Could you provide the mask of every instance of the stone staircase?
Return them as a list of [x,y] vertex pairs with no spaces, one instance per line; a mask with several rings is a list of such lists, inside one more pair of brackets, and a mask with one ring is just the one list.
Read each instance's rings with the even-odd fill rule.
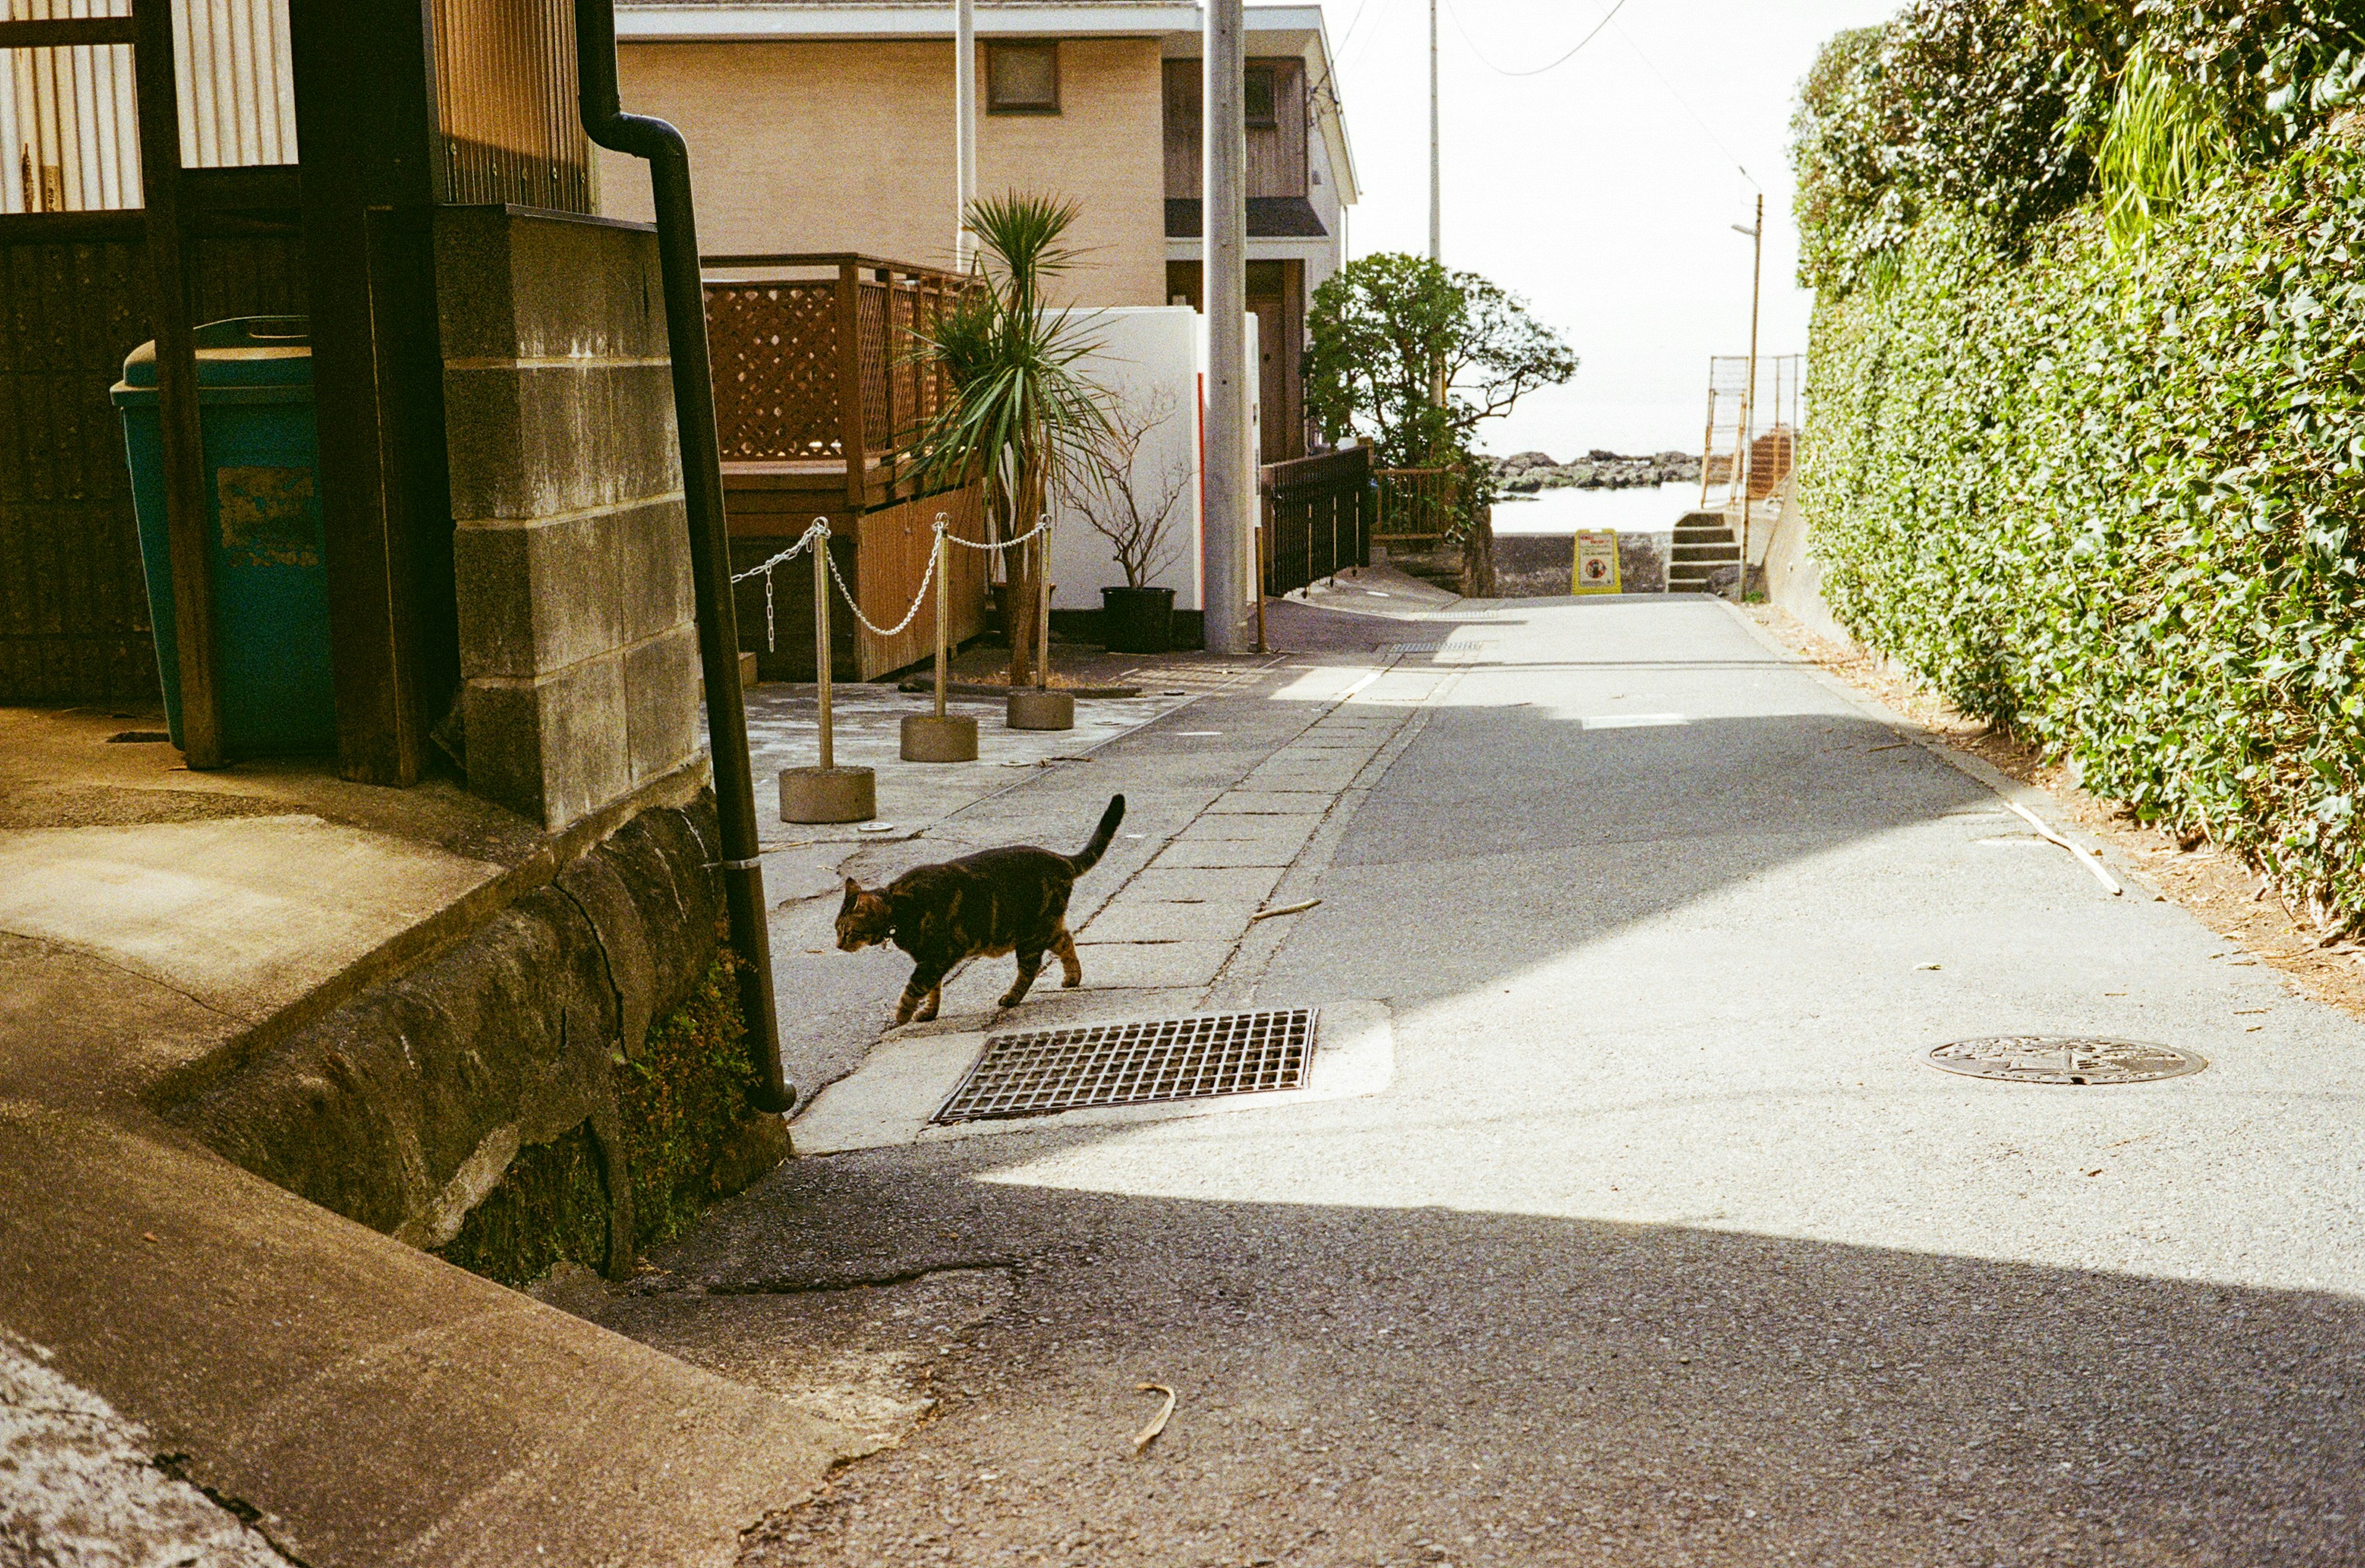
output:
[[1684,515],[1674,531],[1666,588],[1669,593],[1732,594],[1742,554],[1733,532],[1721,511],[1698,510]]

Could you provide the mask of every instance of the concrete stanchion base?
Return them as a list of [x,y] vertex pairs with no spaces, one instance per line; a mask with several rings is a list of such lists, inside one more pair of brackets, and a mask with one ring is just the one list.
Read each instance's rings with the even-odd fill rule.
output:
[[1037,731],[1064,731],[1075,728],[1074,699],[1071,693],[1046,689],[1023,689],[1011,691],[1007,696],[1006,725],[1010,729]]
[[780,816],[783,822],[804,823],[833,823],[869,821],[876,815],[875,773],[869,767],[799,767],[781,770],[779,776]]
[[905,715],[901,722],[901,758],[909,761],[944,763],[976,761],[979,756],[978,723],[974,716],[953,714],[938,717],[933,714]]

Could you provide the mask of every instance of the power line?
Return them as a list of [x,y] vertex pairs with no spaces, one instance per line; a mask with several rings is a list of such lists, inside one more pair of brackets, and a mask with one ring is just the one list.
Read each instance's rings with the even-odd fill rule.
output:
[[[1738,156],[1721,140],[1651,59],[1621,27],[1615,29],[1619,37],[1646,67],[1721,151],[1730,158],[1743,179],[1755,189],[1763,189],[1750,174]],[[1605,26],[1612,18],[1605,18]]]
[[1511,70],[1496,64],[1485,56],[1465,27],[1451,0],[1447,0],[1446,7],[1454,21],[1455,28],[1480,62],[1498,74],[1515,78],[1539,75],[1549,72],[1568,62],[1593,41],[1623,7],[1627,0],[1617,0],[1598,23],[1566,51],[1545,65],[1524,70]]

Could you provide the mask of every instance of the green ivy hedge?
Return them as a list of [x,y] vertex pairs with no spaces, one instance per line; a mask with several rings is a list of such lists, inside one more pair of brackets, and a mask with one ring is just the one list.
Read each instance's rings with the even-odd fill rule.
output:
[[2013,725],[2078,769],[2086,789],[2130,802],[2141,819],[2193,826],[2255,857],[2289,888],[2345,909],[2365,908],[2365,857],[2358,820],[2365,747],[2365,152],[2323,135],[2271,169],[2238,169],[2154,228],[2141,246],[2114,249],[2091,207],[2034,230],[2025,255],[2002,260],[1973,218],[1925,213],[1876,277],[1818,304],[1802,492],[1833,611],[1867,643],[1919,672],[1967,713]]

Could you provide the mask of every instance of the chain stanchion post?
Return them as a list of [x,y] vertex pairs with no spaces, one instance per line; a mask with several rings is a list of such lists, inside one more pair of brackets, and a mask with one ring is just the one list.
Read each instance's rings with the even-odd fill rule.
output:
[[834,650],[832,644],[829,593],[828,552],[829,535],[824,534],[816,549],[817,560],[813,577],[816,677],[819,721],[819,767],[824,771],[834,771],[833,678]]
[[786,823],[831,823],[869,821],[876,815],[875,773],[871,768],[835,767],[829,586],[831,577],[830,534],[825,519],[817,519],[813,543],[814,613],[813,624],[819,722],[818,767],[783,769],[779,775],[780,815]]
[[934,713],[907,715],[901,722],[901,757],[909,762],[974,762],[979,756],[977,720],[973,716],[947,713],[950,546],[947,517],[937,514],[931,566],[936,585],[935,624]]
[[1271,570],[1269,539],[1269,530],[1261,522],[1256,532],[1258,591],[1256,615],[1256,652],[1261,655],[1268,653],[1265,606],[1270,591]]
[[948,581],[949,565],[943,515],[939,514],[934,540],[934,557],[936,594],[934,636],[934,714],[938,721],[946,717],[947,691]]

